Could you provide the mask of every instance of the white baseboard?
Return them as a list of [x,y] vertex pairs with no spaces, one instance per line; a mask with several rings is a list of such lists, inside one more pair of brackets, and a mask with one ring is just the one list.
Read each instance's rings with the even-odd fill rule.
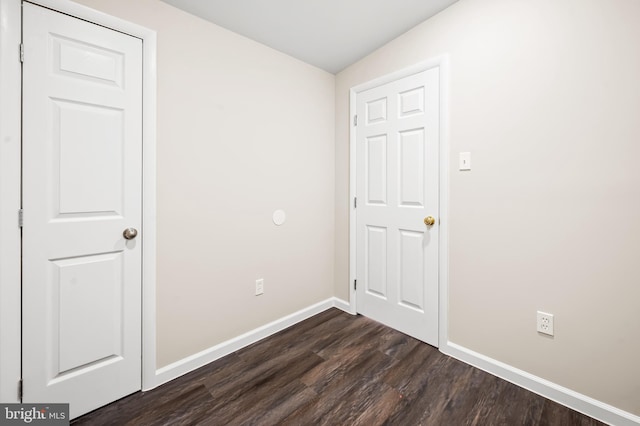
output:
[[549,381],[493,359],[454,343],[449,342],[439,348],[441,352],[535,393],[577,411],[608,424],[618,426],[640,426],[640,417],[612,406]]
[[355,309],[352,308],[349,302],[347,302],[341,299],[333,297],[334,303],[334,307],[343,311],[350,314],[354,315],[356,314]]
[[253,330],[178,361],[156,370],[155,387],[172,380],[234,352],[240,349],[278,332],[284,329],[333,307],[345,310],[344,306],[349,307],[349,304],[336,298],[331,298],[308,307]]
[[[640,426],[640,417],[556,384],[451,342],[447,342],[439,348],[441,352],[558,403],[606,423],[617,426]],[[355,314],[353,307],[346,301],[334,297],[308,307],[258,328],[157,370],[155,387],[165,383],[236,351],[328,309],[334,307],[351,314]]]

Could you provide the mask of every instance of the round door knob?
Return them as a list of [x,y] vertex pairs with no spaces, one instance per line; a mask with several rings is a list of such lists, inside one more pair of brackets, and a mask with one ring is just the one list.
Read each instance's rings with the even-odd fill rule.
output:
[[135,239],[138,233],[138,231],[134,228],[128,228],[124,230],[123,235],[125,239],[130,240]]
[[424,224],[427,226],[431,226],[435,224],[435,218],[431,216],[428,216],[424,218]]

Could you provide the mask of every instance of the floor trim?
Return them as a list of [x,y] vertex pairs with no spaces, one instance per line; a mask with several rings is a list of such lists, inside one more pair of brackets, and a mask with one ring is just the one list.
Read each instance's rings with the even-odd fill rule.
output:
[[355,309],[352,307],[350,303],[341,299],[337,298],[334,297],[334,307],[352,315],[356,315]]
[[178,361],[161,368],[156,371],[156,377],[155,382],[157,386],[170,381],[199,368],[269,336],[333,307],[349,312],[348,310],[349,304],[339,299],[333,297],[303,309],[248,332]]
[[445,345],[441,345],[440,350],[443,353],[482,370],[567,407],[608,424],[620,426],[636,426],[640,424],[640,417],[564,387],[471,350],[467,348],[448,341]]
[[[636,426],[640,424],[640,417],[554,383],[451,342],[447,342],[438,349],[443,353],[553,401],[608,424],[619,426]],[[332,297],[229,340],[173,363],[156,371],[156,385],[161,385],[223,357],[333,307],[353,315],[351,304],[341,299]]]

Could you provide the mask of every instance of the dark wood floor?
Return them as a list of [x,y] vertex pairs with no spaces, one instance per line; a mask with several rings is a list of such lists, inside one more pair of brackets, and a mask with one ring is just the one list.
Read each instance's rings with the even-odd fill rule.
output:
[[149,392],[139,392],[75,420],[74,425],[400,425],[563,425],[603,425],[594,420],[440,353],[432,347],[361,316],[352,316],[336,309],[331,309]]

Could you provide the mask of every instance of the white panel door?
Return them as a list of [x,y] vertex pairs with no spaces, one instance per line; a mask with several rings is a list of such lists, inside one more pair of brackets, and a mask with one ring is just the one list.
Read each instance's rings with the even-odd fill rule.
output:
[[123,232],[127,227],[141,231],[142,147],[142,44],[140,39],[24,2],[23,23],[24,60],[23,69],[23,201],[24,217],[23,240],[23,360],[24,402],[52,403],[57,402],[70,403],[71,416],[75,417],[141,389],[141,237],[125,240]]
[[[439,68],[433,68],[357,94],[356,159],[356,252],[357,308],[358,312],[432,345],[438,346],[438,257],[439,169]],[[433,226],[425,225],[424,220],[429,215],[437,219]]]

